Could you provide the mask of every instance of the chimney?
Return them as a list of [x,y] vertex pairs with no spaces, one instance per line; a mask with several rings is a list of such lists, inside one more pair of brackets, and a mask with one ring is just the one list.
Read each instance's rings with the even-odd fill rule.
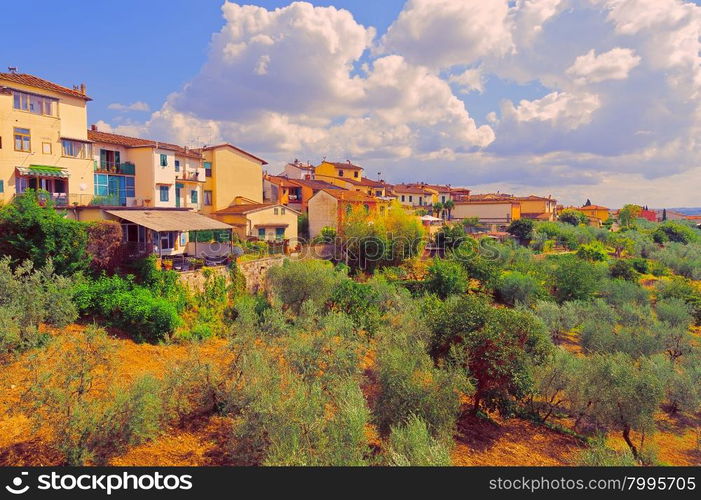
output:
[[8,67],[8,72],[13,73],[13,74],[17,73],[17,67]]
[[80,86],[80,91],[84,96],[86,93],[86,87],[85,83],[81,83]]
[[98,128],[96,124],[92,124],[91,127],[91,131],[98,131]]

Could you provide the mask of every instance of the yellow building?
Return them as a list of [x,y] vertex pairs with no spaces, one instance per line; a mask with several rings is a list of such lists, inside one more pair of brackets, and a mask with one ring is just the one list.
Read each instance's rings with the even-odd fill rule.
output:
[[583,213],[591,220],[595,220],[601,223],[606,222],[610,216],[610,212],[609,208],[603,206],[595,205],[589,205],[576,209]]
[[521,216],[524,218],[536,219],[541,220],[554,221],[557,216],[557,201],[551,197],[542,197],[534,195],[523,197],[514,197],[513,200],[518,201],[521,205]]
[[91,100],[86,94],[84,85],[68,88],[28,74],[10,72],[0,74],[0,201],[9,202],[15,194],[30,189],[47,190],[58,204],[63,206],[75,203],[88,203],[94,194],[92,145],[87,136],[87,103]]
[[332,162],[324,161],[315,168],[314,178],[318,180],[322,180],[347,190],[359,192],[370,196],[382,198],[388,196],[389,185],[381,180],[377,181],[363,176],[364,168],[349,162]]
[[205,147],[198,151],[203,155],[205,174],[205,182],[203,188],[203,200],[202,213],[210,214],[224,209],[236,203],[236,198],[244,198],[260,204],[263,200],[263,173],[262,168],[267,162],[241,149],[229,144],[222,144],[214,146]]

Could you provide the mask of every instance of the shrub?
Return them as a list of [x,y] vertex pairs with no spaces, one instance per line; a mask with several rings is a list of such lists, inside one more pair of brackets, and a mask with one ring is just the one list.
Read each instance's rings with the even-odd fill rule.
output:
[[641,258],[634,258],[630,260],[630,262],[634,270],[642,274],[648,274],[650,271],[650,265],[648,260],[644,258],[640,257]]
[[689,305],[694,316],[696,324],[701,324],[701,292],[691,283],[681,278],[675,278],[668,282],[659,282],[657,288],[657,296],[659,300],[674,298],[680,299]]
[[468,284],[468,276],[463,267],[458,262],[442,259],[435,259],[427,270],[427,275],[425,283],[425,288],[429,293],[433,293],[443,299],[447,298],[450,295],[463,293],[467,290]]
[[39,334],[38,328],[43,323],[62,328],[79,317],[73,301],[74,280],[55,275],[51,260],[42,269],[35,269],[30,261],[26,261],[12,270],[9,257],[5,257],[0,260],[0,323],[0,354],[18,349],[24,349],[36,346],[45,340],[45,336]]
[[60,212],[54,209],[53,202],[40,193],[28,191],[19,196],[14,197],[11,203],[0,207],[0,254],[9,256],[13,267],[29,259],[36,269],[44,266],[48,260],[52,260],[55,272],[60,275],[71,275],[86,268],[90,260],[86,252],[87,240],[87,232],[83,223],[67,218]]
[[381,314],[379,306],[380,298],[373,286],[369,284],[359,283],[352,280],[342,280],[335,288],[329,301],[330,306],[332,310],[343,312],[351,317],[356,327],[363,329],[374,335],[379,326],[381,318]]
[[452,465],[449,448],[440,441],[432,437],[425,422],[412,414],[403,425],[395,426],[391,428],[385,461],[387,465],[396,466],[448,466]]
[[553,272],[554,292],[556,299],[561,302],[576,300],[587,300],[591,299],[598,286],[600,273],[597,267],[585,261],[567,256],[567,257],[556,260],[556,267]]
[[268,272],[268,279],[270,283],[272,293],[286,306],[292,309],[295,313],[299,313],[302,304],[309,300],[321,307],[331,296],[335,287],[343,280],[348,278],[342,273],[336,271],[329,262],[318,260],[304,260],[296,261],[286,260],[282,266],[272,267]]
[[654,241],[658,243],[664,243],[669,241],[678,243],[687,244],[698,240],[697,234],[689,227],[680,223],[671,221],[667,221],[659,225],[652,234]]
[[607,446],[605,437],[603,436],[598,438],[588,447],[584,451],[580,452],[575,460],[576,465],[592,467],[611,467],[634,466],[638,465],[638,463],[629,449],[620,451],[615,450]]
[[117,268],[122,264],[122,259],[124,255],[122,248],[122,229],[120,223],[113,221],[101,221],[89,223],[86,227],[87,233],[87,245],[86,250],[91,260],[89,266],[91,271],[97,275],[104,271],[110,273],[114,273]]
[[138,379],[131,385],[126,387],[117,385],[112,367],[111,344],[104,330],[89,326],[83,334],[64,334],[30,360],[33,384],[25,395],[23,403],[32,410],[28,412],[36,425],[51,428],[56,448],[63,453],[68,465],[84,465],[88,463],[104,464],[110,455],[124,450],[127,446],[137,444],[154,435],[159,427],[161,402],[158,396],[159,390],[156,380],[148,376]]
[[474,295],[450,296],[444,303],[434,297],[424,299],[422,306],[427,325],[430,329],[431,335],[429,346],[433,354],[446,353],[451,345],[459,341],[461,336],[484,327],[489,317],[491,309],[487,301]]
[[593,242],[589,244],[581,245],[577,251],[577,255],[581,258],[586,260],[595,262],[600,261],[605,261],[609,258],[605,246],[600,242]]
[[585,224],[589,221],[586,215],[580,211],[572,209],[566,209],[561,212],[558,218],[560,222],[566,223],[575,226],[582,224]]
[[448,438],[452,435],[460,408],[459,391],[466,388],[458,375],[435,367],[423,344],[414,340],[407,339],[401,331],[384,339],[377,352],[377,361],[378,393],[373,410],[380,431],[387,434],[393,426],[403,425],[413,415],[423,419],[433,437]]
[[516,403],[526,397],[533,388],[532,367],[541,363],[546,359],[552,345],[547,336],[544,325],[531,312],[506,309],[493,309],[484,328],[464,334],[462,338],[467,357],[469,374],[475,381],[475,394],[473,400],[473,410],[475,414],[483,406],[489,410],[497,410],[504,415],[512,415]]
[[601,286],[601,293],[606,302],[616,307],[620,307],[627,304],[634,304],[640,306],[649,304],[649,292],[644,288],[636,283],[631,282],[619,279],[605,281]]
[[532,276],[516,271],[508,271],[503,273],[496,287],[497,294],[500,300],[506,304],[513,306],[520,304],[529,306],[539,299],[547,295],[547,294],[540,282]]
[[521,243],[525,245],[532,239],[533,235],[534,224],[532,220],[528,219],[518,219],[511,222],[507,230],[510,234],[517,238]]
[[557,339],[563,334],[567,333],[580,324],[582,320],[579,304],[572,302],[566,302],[561,305],[551,302],[541,300],[537,302],[534,307],[535,314],[542,320],[553,339]]
[[609,267],[609,274],[614,278],[618,278],[629,281],[636,281],[638,277],[637,272],[632,262],[628,260],[616,259]]

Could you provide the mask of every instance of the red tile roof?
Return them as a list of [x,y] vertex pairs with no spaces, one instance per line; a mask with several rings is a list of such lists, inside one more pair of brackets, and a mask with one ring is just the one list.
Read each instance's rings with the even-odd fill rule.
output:
[[279,206],[277,204],[255,203],[246,204],[233,205],[215,212],[216,214],[227,215],[241,215],[249,213],[255,211],[275,206]]
[[146,139],[132,137],[116,134],[104,132],[88,129],[88,137],[91,141],[118,145],[130,148],[135,147],[151,147],[173,151],[178,155],[185,156],[197,159],[201,159],[202,157],[198,150],[186,148],[178,145]]
[[29,86],[79,98],[90,102],[92,99],[82,92],[78,90],[71,89],[54,83],[29,74],[17,73],[0,73],[0,80],[10,81],[15,83]]
[[429,191],[416,185],[402,184],[398,184],[393,186],[393,191],[396,193],[407,193],[411,194],[432,195],[431,191]]
[[357,191],[344,190],[330,189],[323,189],[322,191],[330,195],[338,200],[344,201],[357,202],[367,202],[374,203],[378,201],[377,199],[364,193]]
[[578,209],[579,210],[609,210],[609,208],[603,206],[595,205],[587,205],[589,206],[584,206]]

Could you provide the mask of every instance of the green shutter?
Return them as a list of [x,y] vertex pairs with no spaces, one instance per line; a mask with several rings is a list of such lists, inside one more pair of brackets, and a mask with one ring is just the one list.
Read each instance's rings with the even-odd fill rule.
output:
[[0,180],[0,193],[4,193],[4,180]]

